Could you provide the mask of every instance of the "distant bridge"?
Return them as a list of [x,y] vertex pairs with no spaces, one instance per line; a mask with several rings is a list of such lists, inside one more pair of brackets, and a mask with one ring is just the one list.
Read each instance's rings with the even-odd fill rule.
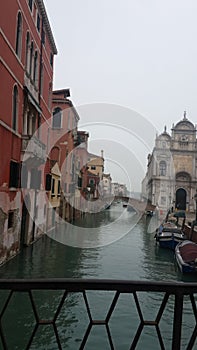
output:
[[148,210],[152,210],[153,211],[155,210],[155,206],[145,201],[143,201],[133,198],[125,196],[116,196],[114,197],[114,201],[122,200],[120,201],[124,202],[127,202],[129,206],[130,206],[136,211],[139,213],[143,213]]

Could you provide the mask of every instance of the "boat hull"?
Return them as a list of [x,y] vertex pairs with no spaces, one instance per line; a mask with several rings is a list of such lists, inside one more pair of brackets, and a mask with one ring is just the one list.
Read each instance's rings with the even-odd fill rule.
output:
[[169,224],[164,225],[162,225],[157,229],[155,237],[157,242],[158,242],[160,247],[165,248],[172,249],[170,250],[175,250],[175,247],[181,242],[185,241],[186,238],[183,232],[175,226],[173,228],[173,224],[167,223]]
[[184,240],[184,238],[182,237],[176,236],[172,234],[168,236],[162,236],[162,233],[161,235],[157,237],[157,241],[158,241],[160,247],[175,250],[175,248],[178,244]]
[[184,273],[196,273],[197,271],[197,260],[196,262],[197,256],[197,247],[196,243],[186,240],[187,241],[178,244],[175,249],[175,255],[176,261],[178,265],[181,272]]

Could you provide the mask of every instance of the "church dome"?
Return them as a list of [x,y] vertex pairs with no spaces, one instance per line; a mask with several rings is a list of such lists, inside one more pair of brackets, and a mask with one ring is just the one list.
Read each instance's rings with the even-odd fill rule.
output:
[[186,117],[186,112],[184,112],[184,116],[182,120],[180,121],[174,126],[173,127],[174,130],[193,130],[191,131],[195,130],[195,127],[193,123],[189,121]]
[[171,139],[171,137],[169,133],[167,133],[166,128],[166,127],[165,125],[164,130],[158,137],[158,139],[162,140],[166,140],[167,141]]

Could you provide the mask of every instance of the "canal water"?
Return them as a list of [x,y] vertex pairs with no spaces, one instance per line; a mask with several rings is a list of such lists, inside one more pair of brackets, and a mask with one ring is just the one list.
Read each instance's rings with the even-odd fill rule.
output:
[[[119,203],[104,211],[96,214],[91,214],[75,222],[75,226],[59,224],[55,231],[50,236],[45,236],[30,247],[26,248],[16,257],[0,268],[0,278],[86,278],[119,279],[163,281],[196,281],[196,276],[183,277],[175,264],[173,252],[158,247],[155,243],[154,234],[157,223],[155,216],[151,219],[139,218],[134,212],[128,211]],[[32,328],[35,323],[28,296],[24,293],[15,293],[12,297],[8,308],[4,316],[2,325],[8,344],[8,349],[13,350],[17,349],[24,350]],[[75,350],[79,349],[79,345],[89,322],[82,295],[78,293],[69,295],[56,322],[63,349]],[[115,349],[122,350],[129,349],[134,335],[139,324],[139,318],[137,319],[136,307],[132,295],[121,295],[110,321],[110,329],[113,339]],[[34,292],[33,296],[41,319],[52,319],[63,292]],[[94,319],[104,319],[111,303],[114,293],[92,292],[88,294],[88,299]],[[51,325],[44,327],[40,326],[33,342],[31,349],[36,350],[57,350],[56,339]],[[145,293],[139,297],[144,318],[148,320],[154,320],[162,299],[161,294]],[[86,350],[105,350],[110,349],[104,326],[93,327],[86,346]],[[160,325],[166,349],[171,349],[172,313],[173,302],[169,301]],[[143,334],[136,349],[142,350],[147,349],[155,350],[160,348],[154,327],[148,327],[144,329]],[[188,300],[184,313],[183,350],[188,334],[192,334],[195,323]],[[0,305],[1,309],[7,293],[1,291]]]

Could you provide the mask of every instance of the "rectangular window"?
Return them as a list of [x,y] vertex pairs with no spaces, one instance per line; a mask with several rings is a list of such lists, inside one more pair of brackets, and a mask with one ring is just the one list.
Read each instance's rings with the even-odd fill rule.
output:
[[43,29],[42,34],[42,43],[44,46],[45,42],[45,33]]
[[33,0],[28,0],[29,7],[32,12],[33,6]]
[[53,177],[52,181],[51,194],[52,197],[56,196],[55,195],[55,180]]
[[14,161],[10,161],[10,174],[9,187],[11,187],[18,188],[19,186],[19,175],[20,167],[20,163],[18,163]]
[[43,93],[44,79],[44,64],[42,61],[40,69],[40,93],[43,97]]
[[91,166],[91,170],[96,170],[96,166]]
[[8,229],[12,228],[14,225],[14,211],[9,211],[8,216]]
[[54,109],[53,114],[52,126],[53,128],[60,129],[62,125],[62,111],[61,109],[57,107],[57,108]]
[[36,23],[37,27],[38,32],[40,32],[40,16],[38,12],[37,15],[37,25]]
[[51,190],[51,186],[52,180],[51,174],[46,174],[46,175],[45,190],[48,191],[50,191]]
[[61,192],[61,184],[59,179],[58,181],[58,196],[60,196]]

